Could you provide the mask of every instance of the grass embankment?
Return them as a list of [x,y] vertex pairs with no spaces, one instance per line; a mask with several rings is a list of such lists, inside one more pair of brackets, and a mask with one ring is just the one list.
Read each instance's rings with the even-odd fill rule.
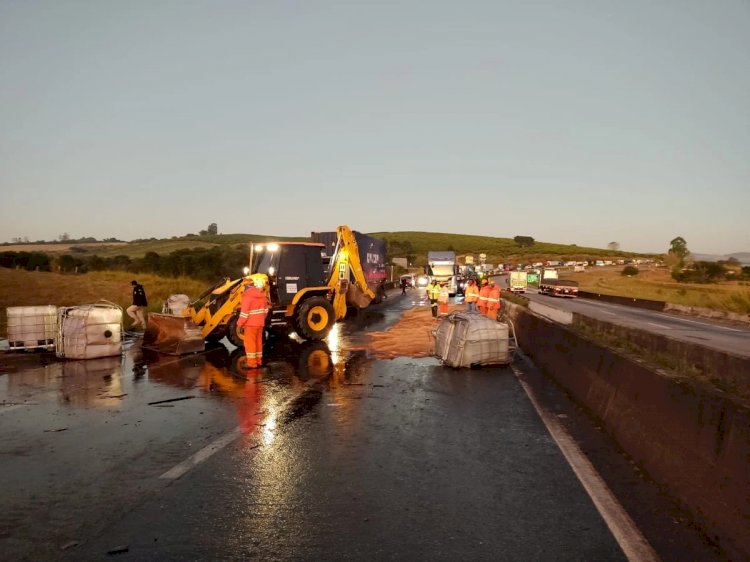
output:
[[[136,274],[125,272],[93,272],[81,275],[38,272],[0,268],[0,337],[7,337],[7,307],[48,305],[63,306],[74,306],[94,303],[102,299],[115,303],[124,309],[132,304],[132,291],[131,280],[136,279],[144,285],[149,302],[148,312],[161,312],[162,304],[169,295],[183,293],[194,299],[209,287],[206,283],[188,278],[167,278],[146,274]],[[124,313],[123,317],[125,325],[129,326],[130,318]]]
[[585,272],[576,273],[568,272],[561,274],[564,278],[578,281],[580,290],[604,294],[659,301],[675,304],[745,314],[750,313],[750,283],[733,281],[710,284],[679,283],[673,280],[667,268],[644,269],[637,275],[631,277],[623,276],[620,269],[607,269],[591,268]]

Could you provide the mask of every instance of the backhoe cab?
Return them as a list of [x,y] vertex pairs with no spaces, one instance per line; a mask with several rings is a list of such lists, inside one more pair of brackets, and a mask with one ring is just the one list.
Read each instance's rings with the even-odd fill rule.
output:
[[[205,339],[216,342],[226,336],[235,346],[242,347],[243,339],[237,328],[242,294],[247,286],[259,278],[263,280],[269,303],[267,329],[288,332],[295,331],[300,338],[307,340],[320,340],[326,337],[335,323],[346,316],[348,306],[364,308],[375,298],[375,294],[368,286],[362,266],[354,234],[347,226],[337,228],[337,238],[335,250],[329,262],[325,264],[322,255],[323,243],[286,242],[258,244],[251,247],[250,267],[245,277],[235,280],[225,279],[210,288],[187,308],[183,314],[199,326]],[[195,305],[205,298],[209,299],[202,308],[196,310]]]
[[268,280],[268,292],[270,305],[269,324],[272,329],[294,330],[302,339],[319,340],[327,336],[336,321],[343,319],[346,315],[348,305],[364,309],[375,297],[375,293],[368,287],[354,235],[348,227],[340,226],[337,230],[337,241],[335,250],[327,265],[322,258],[323,244],[315,243],[289,242],[254,245],[251,261],[251,273],[257,275],[264,275]]

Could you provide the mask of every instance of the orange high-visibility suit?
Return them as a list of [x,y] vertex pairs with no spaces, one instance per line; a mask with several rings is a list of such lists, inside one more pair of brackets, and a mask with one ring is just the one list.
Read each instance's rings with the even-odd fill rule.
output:
[[439,312],[440,316],[448,314],[448,307],[450,296],[449,289],[445,283],[441,283],[440,290],[438,298],[439,308]]
[[501,295],[500,287],[496,285],[493,281],[490,281],[489,286],[489,293],[487,301],[487,311],[486,316],[491,319],[497,320],[497,314],[500,307],[500,303]]
[[244,334],[243,338],[248,368],[253,368],[260,367],[262,363],[262,338],[265,319],[268,312],[268,306],[265,293],[256,286],[251,285],[244,292],[241,298],[241,311],[239,319],[237,323],[238,327],[244,328]]
[[467,306],[466,309],[468,311],[477,311],[477,303],[479,299],[479,289],[473,280],[469,280],[465,288],[464,294],[465,298],[464,300]]
[[487,314],[488,300],[490,291],[490,287],[487,283],[486,279],[483,279],[481,288],[479,293],[479,297],[477,305],[481,313],[486,316]]

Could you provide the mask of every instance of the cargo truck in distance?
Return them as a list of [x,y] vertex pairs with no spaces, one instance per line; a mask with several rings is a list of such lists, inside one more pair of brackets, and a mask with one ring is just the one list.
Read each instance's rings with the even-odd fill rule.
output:
[[426,268],[426,274],[432,278],[439,282],[446,282],[450,296],[455,296],[458,291],[458,278],[459,267],[456,260],[456,255],[454,251],[429,251],[427,257],[428,264]]
[[528,273],[525,271],[511,271],[509,275],[509,290],[514,293],[526,293],[528,285]]
[[559,279],[557,270],[553,269],[544,269],[539,284],[539,294],[544,294],[554,296],[574,298],[578,296],[578,283],[574,281]]
[[[193,321],[200,329],[204,338],[209,341],[217,341],[226,336],[235,346],[243,346],[243,338],[237,327],[241,303],[241,296],[247,286],[257,279],[264,280],[269,303],[269,313],[267,317],[267,330],[288,332],[295,331],[300,338],[307,340],[320,340],[327,336],[335,322],[344,318],[349,307],[365,308],[377,297],[371,286],[379,282],[381,265],[384,280],[385,274],[385,252],[376,256],[373,248],[380,243],[385,247],[384,242],[355,233],[346,226],[339,226],[336,232],[335,242],[330,255],[326,254],[326,245],[318,242],[282,242],[251,245],[250,265],[244,277],[234,280],[226,279],[208,290],[185,309],[183,315]],[[195,305],[208,296],[208,300],[202,308],[196,310]],[[373,247],[369,246],[368,239],[373,242]]]

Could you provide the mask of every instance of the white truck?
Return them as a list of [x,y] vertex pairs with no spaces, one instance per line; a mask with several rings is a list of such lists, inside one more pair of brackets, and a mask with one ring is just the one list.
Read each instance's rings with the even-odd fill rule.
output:
[[528,272],[524,271],[511,271],[509,277],[509,290],[514,293],[526,293],[528,285]]
[[456,255],[454,251],[429,251],[427,258],[428,264],[425,272],[432,278],[439,282],[446,281],[451,296],[455,296],[458,291],[458,286],[457,279],[459,268],[456,259]]
[[574,281],[559,279],[557,270],[553,269],[545,269],[542,274],[539,284],[539,294],[544,294],[552,296],[567,297],[574,298],[578,296],[578,283]]

